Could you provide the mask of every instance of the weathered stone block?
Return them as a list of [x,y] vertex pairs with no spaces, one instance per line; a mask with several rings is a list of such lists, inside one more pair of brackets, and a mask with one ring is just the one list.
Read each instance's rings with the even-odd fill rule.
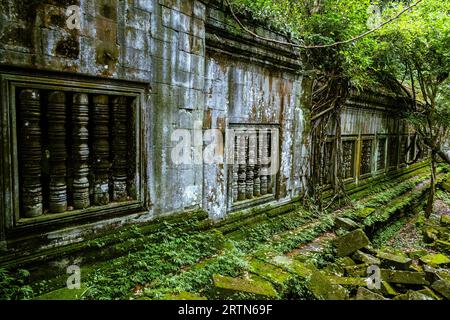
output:
[[282,267],[300,277],[305,282],[305,286],[316,299],[321,300],[344,300],[348,298],[349,293],[345,288],[330,281],[325,274],[319,271],[316,267],[311,264],[306,265],[298,261],[286,256],[278,256],[272,259],[273,263]]
[[380,251],[379,253],[378,251],[377,257],[382,260],[381,265],[384,267],[393,267],[397,269],[406,270],[412,265],[412,260],[403,255],[384,252]]
[[381,274],[382,280],[390,283],[403,284],[424,285],[428,285],[430,284],[426,279],[425,273],[405,271],[401,271],[393,270],[382,269]]
[[369,266],[366,264],[359,264],[361,265],[348,266],[344,268],[345,270],[345,274],[350,277],[363,277],[367,276],[367,270]]
[[271,282],[277,285],[281,285],[285,284],[288,280],[292,279],[292,274],[280,268],[262,261],[256,259],[252,259],[249,264],[250,266],[250,271],[255,274],[262,278]]
[[365,286],[368,284],[367,283],[365,278],[355,277],[349,277],[331,276],[327,276],[327,277],[333,285],[334,284],[341,285],[345,287],[358,287]]
[[335,226],[338,228],[341,228],[350,231],[361,228],[361,226],[352,220],[347,218],[340,217],[338,218],[337,218],[335,222]]
[[213,275],[214,290],[217,295],[222,298],[229,297],[239,293],[243,294],[247,294],[261,299],[270,299],[277,298],[277,293],[270,283],[270,282],[264,280],[256,277],[250,279],[236,278],[218,275]]
[[445,266],[449,264],[450,264],[450,259],[446,256],[442,254],[430,254],[420,258],[421,263],[434,267],[441,266]]
[[432,284],[431,288],[444,297],[450,300],[450,282],[449,282],[442,280],[438,280]]
[[336,240],[337,254],[340,258],[341,257],[347,256],[366,246],[370,244],[370,240],[368,239],[366,235],[360,228],[356,230],[351,232],[346,235],[341,237]]
[[381,295],[371,291],[363,287],[360,287],[357,292],[356,300],[388,300]]
[[366,218],[372,214],[377,210],[373,208],[365,208],[361,209],[358,213],[357,211],[357,216],[364,219],[365,218]]
[[380,259],[377,258],[367,253],[362,252],[362,251],[359,250],[354,253],[353,258],[354,260],[362,262],[369,265],[380,265],[381,263]]
[[406,294],[399,295],[392,299],[395,300],[407,300],[411,301],[416,300],[434,300],[434,299],[430,297],[430,296],[418,291],[409,290]]

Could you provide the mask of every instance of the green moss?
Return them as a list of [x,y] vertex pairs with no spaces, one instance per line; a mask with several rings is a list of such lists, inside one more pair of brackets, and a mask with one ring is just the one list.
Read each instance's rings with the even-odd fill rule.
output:
[[78,300],[82,299],[83,295],[87,292],[87,288],[81,284],[80,289],[72,289],[64,288],[53,291],[39,296],[33,299],[36,300]]
[[206,298],[190,292],[183,291],[179,293],[169,294],[167,294],[161,297],[161,300],[173,300],[171,301],[180,300],[207,300]]
[[227,277],[228,276],[213,275],[214,290],[216,295],[221,298],[231,298],[237,294],[240,294],[245,296],[248,295],[252,297],[263,299],[273,299],[278,297],[278,294],[269,282],[261,278],[257,277],[252,277],[248,279]]
[[442,265],[449,265],[450,263],[450,259],[446,256],[443,254],[442,254],[438,253],[440,254],[429,254],[424,256],[420,258],[420,261],[425,264],[435,267]]
[[283,286],[292,278],[291,274],[271,264],[266,263],[257,259],[250,259],[249,264],[249,271],[271,282],[279,287]]

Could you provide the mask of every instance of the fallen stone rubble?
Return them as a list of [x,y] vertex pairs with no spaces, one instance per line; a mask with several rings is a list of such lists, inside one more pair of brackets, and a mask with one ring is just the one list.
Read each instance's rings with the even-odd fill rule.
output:
[[[232,278],[216,275],[213,278],[216,297],[232,299],[241,296],[249,296],[261,299],[284,298],[280,293],[294,279],[300,280],[303,286],[304,299],[343,300],[440,300],[450,299],[450,259],[447,255],[449,251],[439,252],[440,248],[449,249],[444,245],[449,242],[450,229],[447,218],[442,218],[440,223],[434,225],[429,221],[424,226],[424,236],[432,250],[421,250],[409,252],[404,252],[390,248],[374,249],[364,231],[348,219],[339,222],[339,226],[346,230],[344,234],[334,240],[338,258],[335,262],[328,264],[325,268],[319,269],[312,263],[300,255],[294,256],[272,256],[268,253],[262,257],[250,259],[250,272],[246,278]],[[378,270],[380,278],[378,282],[374,280],[377,275],[372,270]],[[434,237],[427,237],[427,231]]]

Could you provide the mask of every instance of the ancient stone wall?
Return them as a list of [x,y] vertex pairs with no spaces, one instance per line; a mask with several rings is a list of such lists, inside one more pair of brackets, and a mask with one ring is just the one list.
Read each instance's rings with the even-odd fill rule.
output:
[[[140,124],[137,143],[140,145],[137,182],[144,182],[138,198],[142,199],[142,210],[120,217],[120,210],[110,209],[109,215],[97,216],[82,228],[76,217],[71,218],[68,231],[47,233],[47,247],[79,241],[93,229],[101,230],[112,225],[116,227],[125,223],[148,220],[156,217],[203,206],[214,220],[225,217],[232,211],[231,196],[230,167],[225,164],[176,164],[171,154],[180,141],[173,138],[173,133],[180,129],[185,129],[193,143],[192,150],[204,149],[209,141],[194,142],[196,134],[212,129],[219,129],[226,141],[226,130],[233,125],[253,125],[274,127],[279,130],[279,157],[280,169],[272,180],[274,196],[267,201],[283,202],[301,194],[307,150],[306,121],[301,103],[302,89],[301,62],[289,48],[259,41],[239,32],[219,1],[181,0],[114,0],[20,1],[0,1],[0,72],[13,79],[19,73],[22,81],[32,81],[39,76],[40,86],[44,86],[47,78],[55,87],[63,83],[71,91],[83,87],[83,92],[103,91],[135,93],[140,102],[133,110]],[[2,102],[2,131],[2,158],[0,166],[6,178],[1,181],[0,205],[2,214],[0,228],[2,240],[19,225],[24,234],[31,232],[42,233],[40,219],[25,223],[5,199],[20,197],[14,182],[20,183],[19,173],[14,171],[9,157],[15,162],[14,137],[9,130],[15,126],[10,114],[14,110],[13,97]],[[249,25],[259,33],[276,38],[280,36],[253,23]],[[9,95],[9,82],[2,80],[2,96]],[[53,217],[45,225],[49,228],[57,219]],[[67,228],[67,223],[55,229]],[[74,16],[79,8],[80,17]]]

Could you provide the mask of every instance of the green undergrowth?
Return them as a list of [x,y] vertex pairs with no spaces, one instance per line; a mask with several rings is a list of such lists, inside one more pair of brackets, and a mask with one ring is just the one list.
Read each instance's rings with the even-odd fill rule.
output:
[[224,245],[224,238],[219,232],[213,231],[203,232],[179,234],[168,232],[160,242],[151,243],[144,245],[145,249],[141,251],[129,254],[110,261],[100,266],[85,280],[88,289],[85,295],[85,299],[121,299],[133,296],[134,289],[138,286],[144,286],[160,279],[162,275],[171,274],[178,271],[183,268],[194,264],[221,251]]
[[[232,214],[230,218],[215,224],[205,221],[203,214],[193,214],[191,219],[160,220],[155,226],[150,224],[142,227],[130,227],[116,232],[108,237],[87,241],[87,247],[112,250],[121,255],[103,262],[98,262],[89,267],[89,272],[82,275],[85,288],[82,299],[137,299],[142,298],[159,299],[171,294],[189,292],[212,298],[212,275],[217,274],[234,277],[242,276],[250,272],[249,261],[251,257],[263,257],[268,253],[281,255],[295,253],[301,247],[319,238],[325,233],[333,230],[336,217],[348,217],[356,219],[361,211],[372,208],[377,209],[367,217],[358,219],[368,225],[387,219],[395,212],[404,208],[421,195],[426,186],[423,182],[429,178],[429,168],[422,168],[412,173],[380,185],[374,185],[366,190],[363,198],[354,199],[351,205],[342,209],[330,210],[319,215],[310,212],[301,206],[299,201],[280,207],[263,206],[262,208],[247,210],[243,213]],[[335,256],[332,241],[326,240],[321,247],[320,252],[308,254],[308,260],[321,267],[333,260]],[[382,234],[377,235],[374,241],[381,244],[399,230],[405,221],[401,219]],[[24,291],[20,293],[17,288],[8,296],[28,299],[32,295],[24,285]],[[301,293],[301,284],[292,283],[293,288],[297,288]]]

